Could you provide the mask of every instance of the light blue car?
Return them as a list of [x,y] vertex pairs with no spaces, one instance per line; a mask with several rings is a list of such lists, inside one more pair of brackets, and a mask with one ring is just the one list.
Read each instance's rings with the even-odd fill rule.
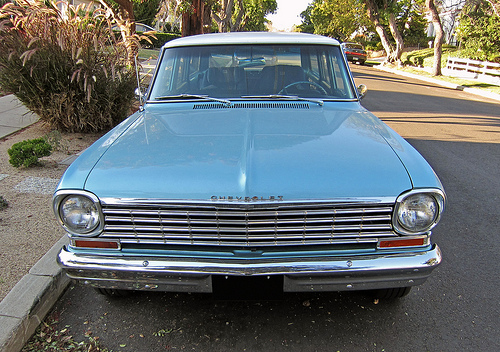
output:
[[445,204],[445,195],[439,179],[421,155],[402,138],[359,104],[366,87],[356,88],[339,43],[329,38],[306,34],[265,33],[232,33],[192,36],[171,41],[163,47],[153,79],[140,109],[84,152],[65,172],[54,195],[54,212],[70,238],[70,245],[59,251],[58,262],[69,277],[95,287],[103,294],[120,295],[129,290],[212,292],[219,278],[246,277],[266,277],[281,280],[285,292],[314,291],[368,290],[383,298],[397,298],[408,294],[412,286],[423,283],[441,261],[440,248],[431,241],[431,229],[438,223]]

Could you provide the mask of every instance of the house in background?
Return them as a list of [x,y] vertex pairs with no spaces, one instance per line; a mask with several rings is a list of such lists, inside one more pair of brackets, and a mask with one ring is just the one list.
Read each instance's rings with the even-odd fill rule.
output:
[[[457,27],[459,23],[458,18],[463,7],[465,2],[462,0],[446,0],[441,3],[439,11],[440,11],[440,17],[443,28],[445,35],[445,43],[447,44],[456,45],[457,43],[456,36],[455,35]],[[435,31],[434,26],[431,20],[430,14],[427,14],[427,19],[429,23],[427,30],[427,37],[435,37],[436,32]]]

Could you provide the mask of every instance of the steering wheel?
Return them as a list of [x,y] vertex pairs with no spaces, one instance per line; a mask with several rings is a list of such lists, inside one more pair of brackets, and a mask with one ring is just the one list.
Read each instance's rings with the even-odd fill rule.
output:
[[328,95],[328,94],[324,88],[320,85],[317,83],[309,81],[296,81],[298,82],[294,82],[287,85],[278,92],[278,94],[287,93],[287,89],[296,85],[305,84],[312,86],[313,86],[319,89],[323,95]]

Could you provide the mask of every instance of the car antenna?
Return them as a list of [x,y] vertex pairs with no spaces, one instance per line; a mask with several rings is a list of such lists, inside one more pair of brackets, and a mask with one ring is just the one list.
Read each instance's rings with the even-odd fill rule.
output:
[[136,74],[137,82],[137,88],[135,92],[139,99],[140,107],[140,111],[142,111],[144,109],[143,104],[143,97],[142,92],[140,86],[140,81],[139,68],[137,60],[137,55],[134,56]]

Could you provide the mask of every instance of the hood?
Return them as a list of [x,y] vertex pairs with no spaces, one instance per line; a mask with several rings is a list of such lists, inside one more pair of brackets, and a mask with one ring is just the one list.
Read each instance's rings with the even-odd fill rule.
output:
[[[92,169],[84,187],[100,197],[184,199],[206,200],[216,198],[256,197],[260,198],[281,197],[286,200],[329,199],[359,197],[395,197],[412,186],[407,171],[394,151],[383,136],[391,133],[386,126],[356,103],[333,102],[320,106],[313,104],[267,104],[228,108],[218,104],[152,104],[106,151]],[[167,109],[174,105],[176,110]]]

